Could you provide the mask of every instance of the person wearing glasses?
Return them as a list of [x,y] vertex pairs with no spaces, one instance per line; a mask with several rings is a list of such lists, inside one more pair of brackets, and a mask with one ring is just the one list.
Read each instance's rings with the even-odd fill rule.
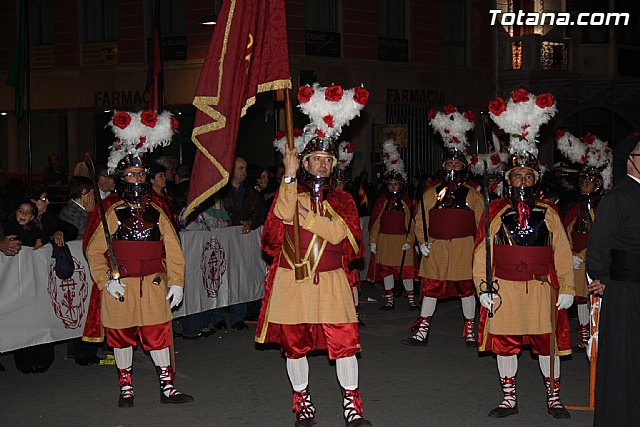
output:
[[[603,197],[598,207],[598,211],[589,234],[586,264],[588,276],[593,279],[589,286],[590,291],[602,296],[598,332],[598,366],[596,380],[594,426],[612,425],[627,426],[636,425],[640,412],[638,404],[640,397],[640,383],[636,380],[640,374],[640,367],[637,362],[640,357],[640,311],[638,307],[640,295],[640,222],[637,215],[640,210],[640,142],[636,136],[618,143],[613,151],[614,173],[617,177],[614,188]],[[619,175],[624,172],[626,167],[626,178]]]
[[46,189],[42,184],[36,183],[28,183],[24,191],[25,195],[37,208],[37,214],[35,220],[36,226],[44,232],[45,237],[44,244],[50,241],[54,244],[60,247],[64,246],[65,242],[76,239],[78,235],[78,229],[70,223],[59,219],[58,215],[47,210],[49,205],[49,200]]
[[[92,292],[88,318],[101,321],[87,321],[83,336],[84,341],[95,342],[102,341],[101,326],[105,326],[107,342],[114,350],[120,388],[118,407],[134,407],[134,397],[132,377],[133,349],[139,341],[152,358],[160,381],[160,402],[178,404],[194,401],[193,397],[178,391],[174,386],[174,374],[170,358],[172,311],[183,300],[184,274],[184,258],[178,235],[171,219],[168,207],[147,181],[148,173],[137,147],[135,151],[128,143],[113,145],[108,164],[116,177],[116,192],[103,200],[106,222],[120,277],[111,271],[107,243],[99,208],[91,214],[84,241],[85,253],[95,285]],[[125,115],[128,119],[122,127],[126,127],[131,121],[145,119],[153,123],[158,132],[172,135],[166,112],[158,118],[153,111],[144,111],[142,115],[118,112],[113,121]],[[138,146],[150,143],[151,136],[142,140],[142,135],[135,138]],[[146,125],[137,123],[139,129],[144,129]]]

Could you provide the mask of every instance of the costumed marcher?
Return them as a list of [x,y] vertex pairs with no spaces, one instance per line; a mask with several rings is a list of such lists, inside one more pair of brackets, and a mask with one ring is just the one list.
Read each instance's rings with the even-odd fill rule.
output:
[[[339,86],[320,87],[317,83],[312,86],[301,86],[297,92],[301,110],[312,119],[303,136],[304,149],[286,150],[284,158],[285,174],[266,221],[262,236],[262,249],[274,259],[265,281],[265,294],[256,332],[256,342],[261,343],[279,343],[286,358],[287,372],[294,392],[293,409],[296,415],[295,426],[312,426],[315,421],[315,407],[311,400],[308,383],[309,366],[306,355],[309,351],[327,349],[330,360],[335,360],[338,380],[343,393],[343,414],[346,426],[368,426],[373,425],[364,418],[361,398],[358,388],[358,363],[355,355],[360,351],[359,333],[348,266],[363,250],[359,218],[353,198],[344,191],[333,188],[331,174],[335,166],[337,153],[334,144],[343,126],[360,112],[368,98],[368,92],[362,87],[344,90]],[[300,253],[301,263],[297,266],[302,274],[296,277],[294,270],[295,257],[293,219],[297,209],[299,220]]]
[[575,281],[575,300],[578,316],[578,344],[573,348],[577,351],[585,351],[590,337],[590,327],[589,292],[587,287],[586,268],[585,264],[589,231],[594,220],[597,206],[604,192],[610,188],[612,180],[612,156],[606,142],[589,133],[580,139],[563,129],[558,129],[555,134],[558,150],[574,163],[583,164],[579,177],[579,201],[570,207],[564,217],[564,222],[572,249]]
[[375,276],[373,281],[382,281],[384,285],[384,297],[385,303],[380,309],[391,311],[394,307],[394,288],[396,279],[402,281],[409,304],[409,309],[414,312],[418,307],[414,299],[413,287],[414,267],[414,253],[412,249],[414,242],[414,224],[412,218],[412,203],[403,191],[407,181],[403,163],[394,140],[386,140],[382,146],[385,171],[383,178],[387,188],[386,193],[380,196],[374,205],[369,222],[369,242],[372,255],[370,263],[376,263],[373,269]]
[[477,225],[484,208],[483,198],[477,190],[467,182],[467,171],[468,165],[466,151],[469,144],[465,134],[474,127],[475,115],[472,110],[461,114],[454,105],[445,105],[443,112],[429,110],[430,125],[442,136],[445,148],[443,163],[444,181],[427,189],[416,207],[415,221],[415,233],[422,256],[419,273],[421,280],[421,312],[412,329],[414,333],[412,337],[402,340],[402,344],[418,346],[427,344],[431,321],[438,300],[453,297],[461,298],[464,323],[462,335],[467,346],[476,346],[474,327],[476,300],[471,268],[475,234]]
[[[113,347],[119,380],[120,393],[118,407],[131,407],[134,403],[132,376],[133,348],[139,340],[145,350],[149,351],[159,376],[161,403],[184,403],[193,401],[193,397],[179,392],[174,388],[174,375],[170,358],[172,309],[182,301],[184,281],[184,259],[179,239],[170,217],[168,204],[152,190],[146,180],[147,170],[140,157],[160,145],[168,146],[178,122],[168,111],[157,115],[154,111],[149,110],[139,113],[117,112],[109,124],[117,138],[111,149],[108,166],[117,175],[116,193],[108,196],[103,202],[110,243],[106,239],[98,208],[93,211],[85,234],[84,248],[94,282],[89,311],[83,339],[87,341],[101,341],[106,333],[108,345]],[[108,245],[112,245],[119,271],[112,271]]]
[[[520,88],[513,93],[507,104],[501,97],[491,101],[489,107],[492,120],[510,136],[510,155],[505,176],[506,196],[490,202],[489,211],[489,230],[488,239],[485,227],[478,227],[473,263],[473,274],[481,305],[478,338],[479,352],[490,351],[497,355],[497,365],[504,397],[501,403],[488,414],[493,417],[504,417],[518,413],[516,394],[516,377],[519,353],[524,345],[529,345],[532,353],[537,354],[547,391],[547,410],[555,418],[570,418],[559,397],[560,355],[569,355],[571,351],[567,310],[573,302],[574,289],[572,256],[567,236],[556,207],[552,202],[542,198],[538,187],[541,173],[536,156],[538,152],[535,141],[541,125],[547,122],[556,112],[555,102],[551,94],[547,93],[536,96]],[[493,279],[488,283],[486,274],[487,240],[489,247]]]
[[626,179],[615,180],[614,188],[603,197],[598,206],[597,214],[589,233],[587,257],[587,272],[592,281],[589,286],[590,291],[602,296],[599,317],[597,368],[595,390],[594,426],[636,426],[640,417],[640,383],[637,379],[640,375],[640,328],[640,306],[640,222],[637,215],[640,210],[640,140],[636,137],[619,142],[613,150],[613,161],[614,175],[618,178],[618,169],[626,162]]

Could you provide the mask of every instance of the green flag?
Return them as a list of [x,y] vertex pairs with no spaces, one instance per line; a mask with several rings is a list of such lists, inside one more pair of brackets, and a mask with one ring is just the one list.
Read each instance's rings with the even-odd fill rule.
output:
[[15,114],[18,119],[22,118],[24,108],[23,104],[25,88],[25,76],[28,54],[26,10],[26,0],[21,0],[19,8],[18,37],[16,47],[8,74],[7,80],[7,84],[15,88]]

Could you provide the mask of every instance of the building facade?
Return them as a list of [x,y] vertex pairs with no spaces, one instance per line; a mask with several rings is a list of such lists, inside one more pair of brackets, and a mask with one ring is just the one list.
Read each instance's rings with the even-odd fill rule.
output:
[[[318,81],[325,85],[335,82],[346,87],[363,84],[371,91],[370,103],[361,117],[353,122],[344,135],[358,146],[353,168],[354,174],[379,162],[375,152],[384,135],[395,134],[406,148],[402,149],[410,173],[431,172],[440,164],[440,148],[434,141],[426,121],[426,110],[451,102],[464,108],[482,109],[495,92],[493,37],[487,14],[491,2],[487,0],[286,0],[291,75],[294,86]],[[42,171],[49,152],[58,152],[70,169],[88,149],[96,151],[99,160],[105,157],[111,136],[104,128],[114,109],[140,109],[146,107],[149,98],[145,88],[152,23],[152,1],[102,0],[29,0],[31,56],[31,126],[29,131],[26,119],[17,121],[12,113],[15,90],[7,85],[0,85],[0,112],[9,113],[0,117],[0,157],[8,171],[25,172],[28,160],[26,141],[31,133],[34,172]],[[181,133],[165,153],[189,163],[195,150],[189,139],[195,110],[191,104],[208,44],[215,27],[199,24],[203,17],[219,11],[220,0],[172,0],[161,1],[166,107],[179,115]],[[251,162],[270,167],[275,160],[271,140],[281,118],[281,105],[272,94],[264,94],[242,120],[237,151]],[[5,24],[0,29],[0,75],[5,81],[16,42],[19,0],[0,0],[0,15]]]

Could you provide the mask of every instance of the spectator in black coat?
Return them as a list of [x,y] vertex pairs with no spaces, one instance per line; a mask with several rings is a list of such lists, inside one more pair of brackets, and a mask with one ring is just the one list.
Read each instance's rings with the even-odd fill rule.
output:
[[231,219],[231,225],[242,225],[242,234],[245,234],[261,225],[261,207],[260,196],[252,186],[246,184],[245,181],[247,177],[247,164],[246,160],[240,157],[235,157],[234,166],[232,177],[229,184],[222,189],[222,202]]
[[181,212],[186,207],[188,191],[189,191],[191,170],[189,166],[185,164],[180,164],[175,171],[175,184],[172,189],[170,194],[172,197],[174,206],[177,212]]

